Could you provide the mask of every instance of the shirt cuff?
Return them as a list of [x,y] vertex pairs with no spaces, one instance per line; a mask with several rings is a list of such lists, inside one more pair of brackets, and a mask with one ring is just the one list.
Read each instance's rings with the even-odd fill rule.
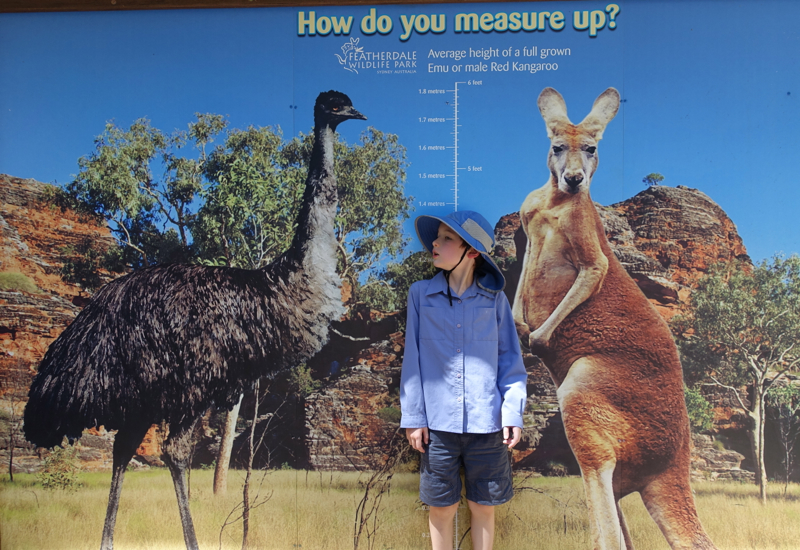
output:
[[410,415],[402,414],[401,419],[400,428],[419,428],[428,426],[426,417],[421,415]]
[[518,414],[504,413],[502,416],[502,427],[518,427],[523,428],[523,421],[522,416]]

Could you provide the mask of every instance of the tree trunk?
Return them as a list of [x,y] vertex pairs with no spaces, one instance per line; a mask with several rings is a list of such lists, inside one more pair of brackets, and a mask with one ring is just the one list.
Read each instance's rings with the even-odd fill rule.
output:
[[215,495],[225,495],[227,488],[227,477],[232,450],[233,443],[236,433],[236,425],[242,401],[243,394],[240,394],[238,403],[227,414],[225,423],[222,428],[221,435],[221,441],[216,463],[213,486],[213,491]]
[[753,422],[753,426],[749,433],[753,455],[755,463],[755,472],[756,482],[759,487],[760,497],[762,504],[766,504],[766,492],[767,478],[764,460],[764,435],[765,413],[765,403],[764,396],[757,386],[754,392],[752,407],[749,415]]

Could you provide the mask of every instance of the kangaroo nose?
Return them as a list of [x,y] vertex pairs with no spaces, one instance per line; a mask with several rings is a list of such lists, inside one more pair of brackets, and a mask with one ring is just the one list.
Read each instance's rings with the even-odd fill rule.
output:
[[574,190],[582,183],[583,179],[583,174],[576,174],[574,175],[565,176],[565,180],[572,190]]

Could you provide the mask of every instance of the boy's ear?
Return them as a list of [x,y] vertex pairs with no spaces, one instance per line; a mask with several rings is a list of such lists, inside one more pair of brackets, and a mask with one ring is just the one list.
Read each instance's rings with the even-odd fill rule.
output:
[[467,253],[467,257],[474,259],[480,256],[480,252],[475,249],[476,248],[470,247],[469,251]]

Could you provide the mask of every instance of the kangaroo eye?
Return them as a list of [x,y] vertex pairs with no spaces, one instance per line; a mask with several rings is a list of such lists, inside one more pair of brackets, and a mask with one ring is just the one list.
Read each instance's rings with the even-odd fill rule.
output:
[[596,150],[596,147],[592,146],[588,147],[587,147],[586,151],[590,154],[594,154]]
[[563,149],[563,147],[559,146],[553,146],[552,150],[553,150],[554,153],[560,153]]

